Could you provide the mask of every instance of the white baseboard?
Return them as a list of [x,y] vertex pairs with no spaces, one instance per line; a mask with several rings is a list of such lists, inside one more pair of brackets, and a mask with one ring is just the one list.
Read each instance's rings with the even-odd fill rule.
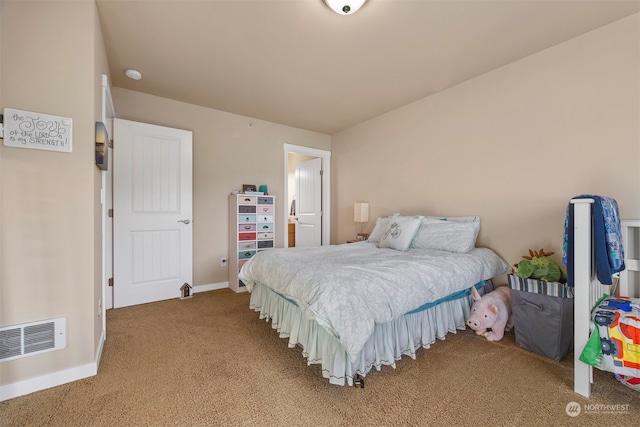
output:
[[0,402],[29,394],[75,381],[96,375],[97,373],[104,345],[105,335],[103,331],[96,353],[95,362],[48,374],[34,378],[0,386]]
[[106,337],[106,331],[104,330],[103,329],[100,339],[96,353],[95,361],[96,369],[96,373],[98,369],[99,368],[103,349],[104,348],[104,344]]
[[194,293],[203,292],[222,289],[228,288],[228,281],[226,282],[222,282],[210,284],[194,286],[193,291]]
[[97,364],[95,362],[61,371],[60,371],[34,378],[0,386],[0,401],[6,400],[29,394],[38,391],[50,388],[96,375],[97,371]]

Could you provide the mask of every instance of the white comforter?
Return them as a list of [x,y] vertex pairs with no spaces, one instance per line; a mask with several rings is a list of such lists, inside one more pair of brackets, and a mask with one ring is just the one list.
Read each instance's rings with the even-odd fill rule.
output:
[[256,282],[264,285],[294,301],[311,318],[315,320],[338,338],[353,361],[373,331],[375,324],[388,322],[429,302],[435,301],[455,292],[466,289],[481,281],[511,271],[511,267],[488,248],[477,248],[466,254],[461,254],[425,249],[411,249],[407,252],[378,248],[374,243],[358,243],[308,248],[296,248],[274,249],[259,252],[244,265],[239,276],[250,292]]

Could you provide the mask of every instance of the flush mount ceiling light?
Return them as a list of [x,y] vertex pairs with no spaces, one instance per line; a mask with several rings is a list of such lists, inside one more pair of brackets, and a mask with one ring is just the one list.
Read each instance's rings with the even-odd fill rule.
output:
[[354,13],[361,8],[361,7],[367,0],[323,0],[324,3],[330,8],[337,13],[341,15],[349,15]]
[[141,71],[140,73],[139,71],[132,69],[129,68],[125,70],[125,75],[130,78],[134,80],[140,80],[142,77]]

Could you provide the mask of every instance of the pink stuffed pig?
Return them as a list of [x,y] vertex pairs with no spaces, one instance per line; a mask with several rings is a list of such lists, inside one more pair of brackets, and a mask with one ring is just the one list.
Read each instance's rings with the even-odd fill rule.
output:
[[[503,338],[505,330],[509,331],[513,325],[513,321],[511,307],[511,296],[509,287],[505,286],[499,286],[493,291],[486,294],[482,297],[473,286],[472,288],[472,294],[475,301],[471,310],[471,316],[466,324],[479,335],[483,335],[488,341],[497,341]],[[486,330],[491,328],[491,331]]]

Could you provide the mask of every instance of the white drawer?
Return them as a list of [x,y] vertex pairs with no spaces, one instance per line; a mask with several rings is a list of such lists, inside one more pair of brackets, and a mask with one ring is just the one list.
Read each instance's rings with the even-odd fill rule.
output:
[[273,215],[267,215],[269,214],[262,215],[264,214],[259,214],[257,215],[256,216],[257,222],[263,223],[267,222],[272,223],[274,218],[273,219]]
[[260,240],[264,240],[273,239],[274,237],[274,233],[272,232],[260,232],[258,233],[257,234],[257,239]]
[[252,196],[246,195],[248,196],[240,195],[237,199],[238,204],[256,204],[257,202],[257,198],[256,196]]

